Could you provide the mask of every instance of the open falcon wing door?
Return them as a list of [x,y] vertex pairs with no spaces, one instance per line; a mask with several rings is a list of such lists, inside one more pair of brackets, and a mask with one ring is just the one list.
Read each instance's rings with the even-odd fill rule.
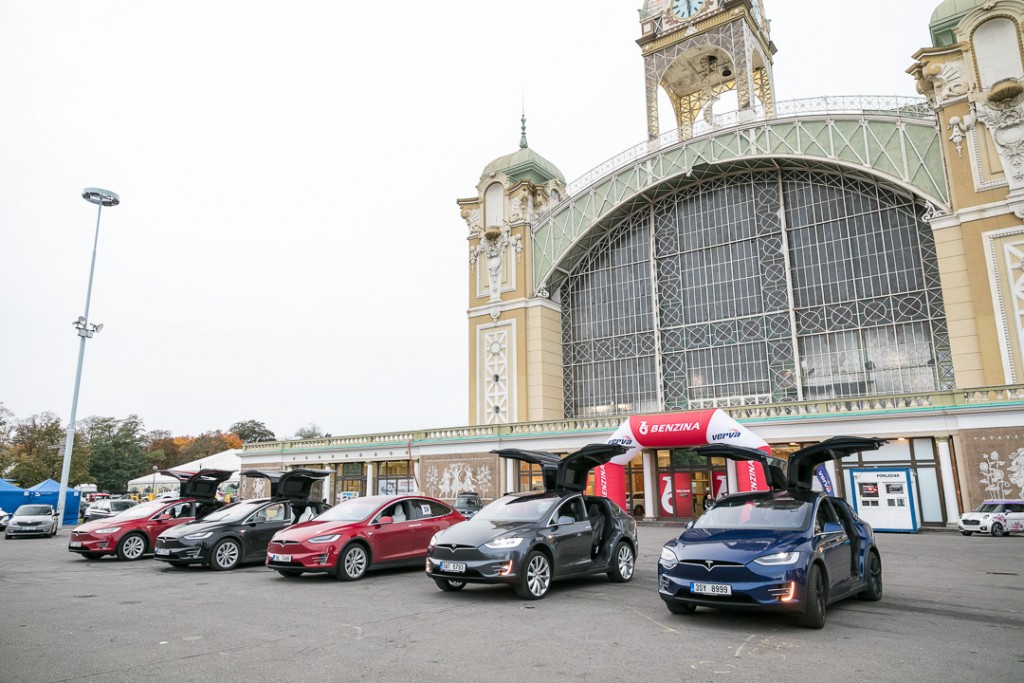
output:
[[522,449],[508,448],[490,451],[502,457],[513,459],[532,464],[541,465],[545,490],[555,490],[557,483],[557,475],[560,458],[554,454],[543,451],[534,451]]
[[761,450],[724,443],[715,443],[698,447],[693,450],[699,454],[708,458],[717,457],[725,458],[737,461],[752,461],[760,463],[765,473],[765,479],[774,490],[786,490],[786,476],[777,460]]
[[787,484],[790,489],[811,490],[817,466],[835,458],[840,459],[859,452],[876,450],[886,443],[885,439],[870,437],[836,436],[797,451],[790,456],[787,477]]
[[326,470],[316,470],[301,468],[287,471],[275,470],[249,470],[242,472],[243,476],[267,479],[270,484],[270,498],[283,499],[295,502],[307,502],[314,483],[319,480],[329,476],[330,472]]
[[558,463],[556,478],[556,486],[558,490],[585,491],[590,470],[606,464],[613,458],[626,452],[628,448],[619,444],[598,444],[586,445],[581,449],[567,456]]
[[233,471],[214,469],[202,469],[183,482],[180,489],[182,497],[194,498],[197,502],[208,503],[215,503],[218,486],[223,482],[229,479],[234,473]]

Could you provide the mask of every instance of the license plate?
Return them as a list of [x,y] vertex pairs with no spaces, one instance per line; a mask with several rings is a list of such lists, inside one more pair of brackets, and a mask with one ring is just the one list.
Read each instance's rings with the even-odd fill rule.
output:
[[292,562],[292,555],[276,554],[270,554],[271,561],[280,562]]
[[732,596],[731,586],[727,584],[715,584],[691,582],[690,587],[690,592],[697,594],[711,595]]
[[80,542],[70,542],[69,545],[70,548],[77,548],[82,547],[82,543]]
[[465,573],[466,569],[466,563],[456,562],[441,562],[440,567],[441,571],[453,573]]
[[170,551],[169,549],[161,548],[157,548],[155,551],[155,555],[162,556],[170,555]]

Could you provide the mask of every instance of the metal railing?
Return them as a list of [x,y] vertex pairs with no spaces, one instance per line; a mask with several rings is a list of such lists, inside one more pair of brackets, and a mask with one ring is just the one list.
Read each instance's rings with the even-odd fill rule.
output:
[[[900,96],[824,96],[776,102],[774,118],[767,120],[763,107],[759,106],[750,109],[728,112],[706,119],[701,119],[696,122],[691,140],[726,129],[759,121],[775,120],[806,115],[837,114],[871,114],[918,118],[934,118],[935,114],[924,98]],[[648,155],[683,141],[677,128],[662,134],[654,140],[647,140],[619,153],[588,171],[567,185],[567,197],[571,197],[598,180]],[[544,216],[538,216],[534,223],[540,222]]]

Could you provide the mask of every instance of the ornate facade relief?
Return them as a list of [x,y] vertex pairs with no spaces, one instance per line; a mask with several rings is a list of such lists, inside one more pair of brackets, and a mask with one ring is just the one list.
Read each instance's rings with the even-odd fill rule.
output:
[[947,127],[951,132],[949,139],[954,145],[956,149],[958,157],[962,159],[962,144],[969,132],[973,129],[975,121],[974,115],[968,114],[962,118],[957,116],[951,117]]
[[975,106],[976,116],[989,130],[996,145],[998,154],[1010,188],[1011,192],[1024,192],[1024,88],[1013,98],[999,101],[977,102]]
[[506,252],[514,251],[517,255],[522,252],[522,238],[518,235],[513,235],[507,224],[502,227],[493,226],[484,231],[477,246],[470,248],[470,265],[476,268],[478,260],[482,259],[486,265],[489,296],[489,302],[499,302],[501,298],[504,265],[507,259]]
[[512,323],[478,328],[477,345],[479,375],[478,384],[478,402],[480,413],[477,421],[482,424],[502,424],[515,421],[517,417],[514,402],[514,369],[515,329]]
[[938,107],[950,100],[965,96],[968,92],[969,86],[964,75],[963,60],[959,56],[956,60],[944,63],[934,62],[927,62],[923,64],[918,72],[914,74],[918,79],[917,89],[928,101],[933,108]]

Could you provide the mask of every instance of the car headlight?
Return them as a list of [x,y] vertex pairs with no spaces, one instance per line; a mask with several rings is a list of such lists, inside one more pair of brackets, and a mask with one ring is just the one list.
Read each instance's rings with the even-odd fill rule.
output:
[[338,540],[342,536],[339,534],[331,534],[329,535],[323,535],[314,537],[307,540],[308,543],[332,543]]
[[673,568],[678,562],[678,557],[672,549],[667,546],[664,546],[661,551],[660,562],[665,568]]
[[114,533],[120,530],[120,526],[113,526],[111,527],[107,527],[97,530],[92,533],[103,534],[107,534]]
[[486,547],[494,549],[508,549],[517,547],[524,539],[520,537],[511,537],[507,538],[502,538],[496,539],[485,544]]
[[191,540],[198,540],[207,538],[211,536],[213,532],[211,531],[207,531],[205,532],[199,532],[191,534],[185,535],[182,539]]
[[428,544],[428,551],[434,548],[436,544],[436,542],[440,532],[433,534]]
[[989,514],[985,514],[982,519],[984,520],[988,520],[990,517],[990,515]]
[[765,566],[777,566],[795,564],[800,559],[800,552],[789,552],[777,553],[761,557],[754,560],[755,563]]

